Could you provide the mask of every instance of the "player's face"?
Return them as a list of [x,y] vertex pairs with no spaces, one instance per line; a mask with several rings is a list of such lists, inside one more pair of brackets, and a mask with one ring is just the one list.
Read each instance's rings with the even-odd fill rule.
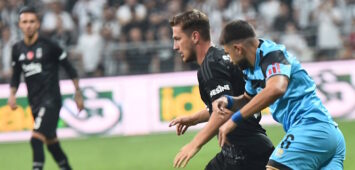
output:
[[194,48],[194,45],[192,41],[192,38],[185,33],[182,29],[181,26],[174,26],[172,27],[173,31],[174,47],[173,46],[174,50],[178,52],[182,58],[183,62],[188,63],[186,62],[195,61],[196,59],[196,52]]
[[32,13],[22,13],[19,18],[19,26],[23,33],[25,37],[31,38],[32,37],[36,34],[40,26],[40,24],[36,15]]
[[244,57],[242,47],[240,44],[236,44],[233,43],[229,44],[224,45],[224,49],[226,53],[228,53],[234,65],[238,64],[241,60],[242,61]]

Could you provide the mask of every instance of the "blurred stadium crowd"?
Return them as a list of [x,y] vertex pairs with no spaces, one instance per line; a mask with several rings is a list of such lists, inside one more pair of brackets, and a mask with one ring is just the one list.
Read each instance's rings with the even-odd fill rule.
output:
[[18,10],[25,5],[35,6],[40,14],[42,24],[40,33],[56,41],[69,52],[71,60],[79,71],[80,77],[92,77],[179,71],[195,69],[196,65],[183,65],[179,56],[174,53],[172,46],[171,31],[167,20],[173,15],[184,10],[194,8],[201,10],[209,15],[213,42],[218,46],[218,38],[223,25],[229,21],[236,19],[242,19],[250,21],[255,26],[257,33],[263,37],[272,39],[283,44],[303,62],[346,59],[355,59],[355,0],[0,0],[0,29],[1,33],[0,50],[0,82],[7,82],[11,74],[11,45],[22,38],[21,33],[17,26],[18,16]]

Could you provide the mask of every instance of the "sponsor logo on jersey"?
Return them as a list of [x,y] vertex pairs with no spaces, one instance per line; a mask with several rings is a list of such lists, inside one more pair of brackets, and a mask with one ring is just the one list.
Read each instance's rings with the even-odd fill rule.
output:
[[24,59],[26,58],[24,54],[22,53],[19,58],[19,62],[20,61],[26,60]]
[[41,57],[42,59],[42,53],[43,55],[42,48],[37,48],[36,51],[36,58],[40,59]]
[[212,97],[226,90],[230,90],[230,89],[229,85],[223,85],[225,86],[218,85],[216,88],[210,91],[210,97]]
[[32,51],[28,51],[27,54],[27,58],[28,60],[32,60],[34,57],[34,52]]
[[24,72],[25,77],[28,77],[42,72],[42,67],[41,63],[32,63],[28,64],[24,64],[23,63],[22,68]]

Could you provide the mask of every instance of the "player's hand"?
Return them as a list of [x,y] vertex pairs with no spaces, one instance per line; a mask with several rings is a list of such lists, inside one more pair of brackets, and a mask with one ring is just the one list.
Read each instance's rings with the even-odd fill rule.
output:
[[231,120],[229,119],[227,122],[222,125],[219,129],[218,140],[220,147],[223,147],[225,143],[226,144],[230,144],[229,143],[227,139],[227,134],[229,133],[236,128],[237,125]]
[[228,103],[228,101],[226,97],[224,96],[221,97],[215,100],[212,104],[213,112],[218,113],[218,114],[223,116],[227,113],[225,111],[227,107]]
[[184,168],[192,157],[202,148],[196,146],[192,143],[188,143],[188,144],[184,146],[176,156],[174,160],[174,168],[178,168],[182,167]]
[[11,95],[8,100],[8,104],[12,110],[13,110],[17,109],[16,98],[15,97]]
[[181,135],[185,133],[188,128],[189,127],[195,125],[195,123],[193,119],[189,116],[181,116],[175,119],[170,122],[169,127],[176,126],[176,131],[177,135]]
[[79,111],[79,112],[84,109],[84,104],[82,95],[80,91],[81,90],[76,90],[74,99],[76,104]]

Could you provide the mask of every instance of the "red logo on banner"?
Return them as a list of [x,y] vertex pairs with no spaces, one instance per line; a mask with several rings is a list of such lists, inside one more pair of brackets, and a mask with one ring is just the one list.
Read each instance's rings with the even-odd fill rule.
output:
[[32,60],[34,57],[34,52],[32,51],[28,51],[27,54],[27,58],[28,60]]

